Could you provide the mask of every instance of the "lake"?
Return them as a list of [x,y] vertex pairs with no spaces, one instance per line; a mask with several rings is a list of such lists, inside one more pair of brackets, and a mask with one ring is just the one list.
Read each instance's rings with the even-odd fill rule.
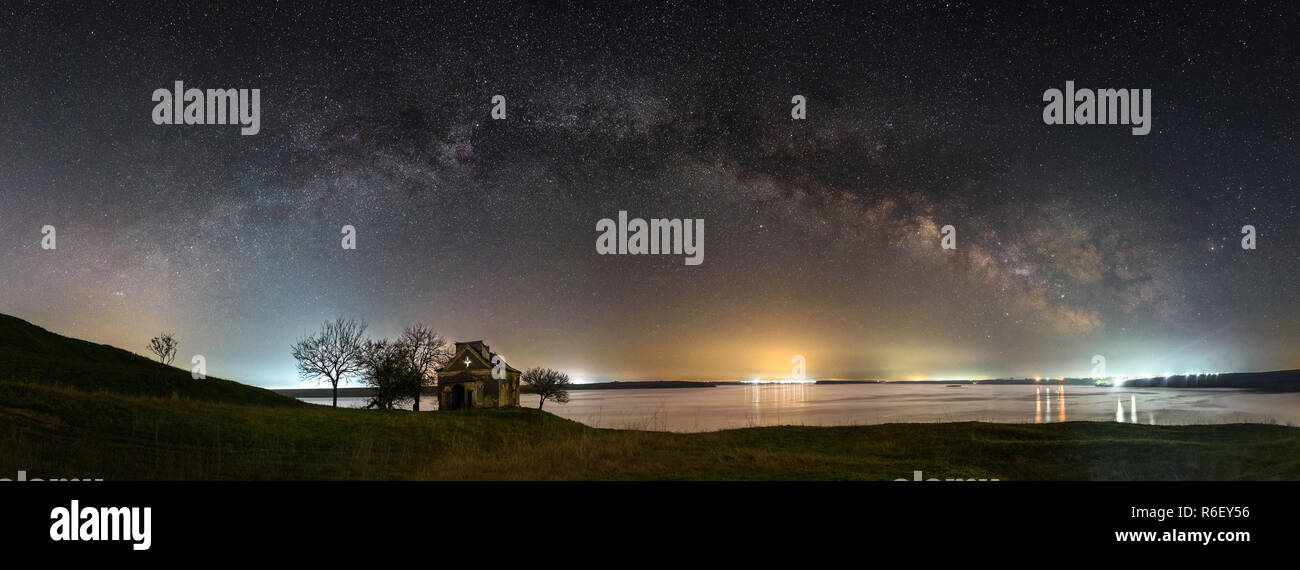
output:
[[[1300,393],[1260,393],[1236,389],[1202,388],[1197,389],[1014,385],[964,385],[960,387],[932,384],[885,383],[881,384],[801,384],[725,385],[713,387],[689,388],[572,390],[569,404],[545,403],[544,410],[594,427],[689,432],[780,425],[836,426],[907,422],[945,422],[978,421],[1008,423],[1040,423],[1070,421],[1115,421],[1121,404],[1124,422],[1166,425],[1226,423],[1271,423],[1300,426]],[[340,406],[357,407],[364,404],[363,398],[340,398]],[[538,398],[525,393],[520,401],[523,406],[536,407]],[[307,402],[329,405],[330,398],[302,398]],[[420,403],[424,410],[434,409],[436,403],[429,397]]]

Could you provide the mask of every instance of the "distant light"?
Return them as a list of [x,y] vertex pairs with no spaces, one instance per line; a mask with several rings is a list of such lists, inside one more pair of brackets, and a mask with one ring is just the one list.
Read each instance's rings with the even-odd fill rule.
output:
[[750,380],[744,380],[740,383],[757,385],[758,384],[814,384],[818,381],[810,379],[776,379],[765,381],[758,378]]

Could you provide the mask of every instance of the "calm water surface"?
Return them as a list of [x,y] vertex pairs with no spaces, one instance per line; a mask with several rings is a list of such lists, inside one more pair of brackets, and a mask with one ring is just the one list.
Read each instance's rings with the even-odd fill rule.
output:
[[[1069,421],[1115,421],[1121,405],[1125,422],[1170,425],[1249,422],[1300,425],[1300,394],[1265,394],[1233,389],[1101,388],[1085,386],[971,385],[951,388],[944,385],[891,383],[887,384],[802,384],[726,386],[695,388],[573,390],[569,404],[545,403],[545,410],[594,427],[691,432],[778,425],[837,426],[906,422],[943,422],[976,421],[1011,423],[1039,423]],[[362,398],[340,398],[340,406],[356,407],[365,403]],[[536,407],[538,399],[525,393],[520,405]],[[329,405],[329,398],[303,398],[307,402]],[[434,402],[427,398],[420,404],[423,410],[435,409]]]

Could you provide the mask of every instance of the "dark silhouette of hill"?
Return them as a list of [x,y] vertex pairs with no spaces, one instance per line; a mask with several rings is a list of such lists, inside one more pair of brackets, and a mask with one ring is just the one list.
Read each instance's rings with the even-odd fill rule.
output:
[[201,380],[192,379],[190,371],[162,364],[119,348],[58,335],[16,317],[0,314],[0,382],[14,382],[71,388],[88,392],[104,391],[124,395],[188,399],[256,405],[293,406],[301,403],[270,391],[210,376]]
[[1128,380],[1124,382],[1124,386],[1129,387],[1207,388],[1240,388],[1266,392],[1291,392],[1300,391],[1300,370],[1281,370],[1279,371],[1226,373],[1215,375],[1175,375],[1171,376]]
[[[1176,375],[1126,379],[1121,383],[1125,387],[1175,388],[1231,388],[1252,390],[1262,392],[1293,392],[1300,391],[1300,370],[1279,370],[1275,371],[1190,375]],[[1098,385],[1098,380],[1090,378],[1074,378],[1056,379],[1010,378],[972,381],[968,380],[954,381],[934,381],[929,383],[941,384],[977,384],[1030,385],[1038,384],[1086,386]]]

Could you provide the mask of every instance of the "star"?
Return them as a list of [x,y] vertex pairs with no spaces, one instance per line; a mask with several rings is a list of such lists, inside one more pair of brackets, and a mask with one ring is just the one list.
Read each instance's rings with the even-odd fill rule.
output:
[[[756,12],[752,18],[710,17],[707,8],[659,7],[651,17],[612,8],[595,13],[465,10],[438,15],[404,6],[352,9],[282,27],[254,8],[234,7],[211,19],[178,6],[145,12],[90,5],[77,17],[95,22],[93,55],[67,56],[88,37],[50,11],[22,18],[1,74],[0,95],[10,112],[0,148],[0,246],[0,308],[54,331],[135,350],[161,330],[172,331],[218,375],[272,388],[298,385],[287,346],[328,318],[363,318],[375,340],[397,336],[405,319],[426,323],[453,340],[483,338],[517,363],[575,369],[602,378],[722,379],[787,374],[790,355],[805,354],[810,371],[853,378],[970,374],[990,377],[1088,375],[1091,355],[1104,354],[1111,369],[1300,369],[1295,327],[1257,326],[1300,311],[1300,242],[1295,144],[1294,61],[1276,50],[1294,43],[1264,10],[1239,9],[1231,22],[1216,18],[1153,18],[1117,5],[1099,14],[1062,9],[1023,17],[956,4],[934,13],[881,7],[871,16],[825,7],[800,8],[796,27],[782,10]],[[1086,78],[1088,88],[1152,89],[1153,132],[1138,138],[1119,128],[1043,125],[1042,91]],[[154,125],[149,95],[177,81],[197,89],[261,89],[260,132],[247,137],[226,125]],[[684,267],[679,256],[599,255],[595,223],[622,210],[631,218],[704,219],[704,264]],[[1219,38],[1251,29],[1249,43],[1150,42],[1151,37]],[[230,26],[253,24],[258,42],[228,42]],[[1237,247],[1245,224],[1259,228],[1257,250]],[[57,227],[57,250],[40,249],[43,225]],[[791,96],[807,97],[807,119],[791,119]],[[340,248],[340,228],[355,227],[357,250]],[[938,248],[946,226],[956,228],[956,250]],[[506,119],[490,118],[495,94],[506,99]],[[1104,38],[1085,47],[1069,38]],[[1136,17],[1144,26],[1111,27]]]

